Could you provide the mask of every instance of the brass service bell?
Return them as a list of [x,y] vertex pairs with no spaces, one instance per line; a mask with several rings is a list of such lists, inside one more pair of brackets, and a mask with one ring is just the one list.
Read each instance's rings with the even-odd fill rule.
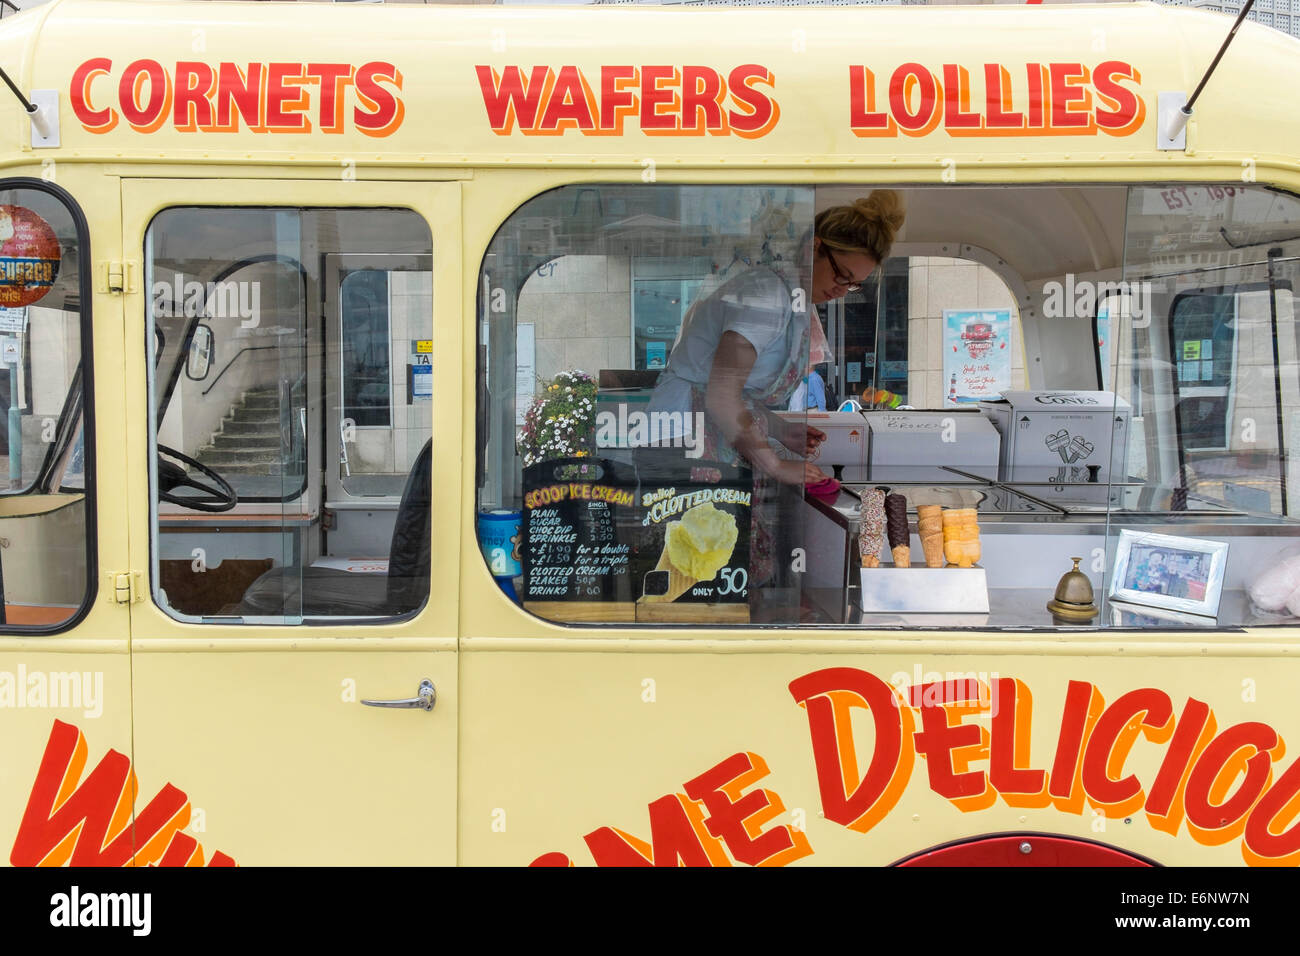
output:
[[1048,602],[1046,608],[1061,622],[1068,623],[1089,621],[1100,613],[1094,602],[1094,593],[1092,585],[1088,578],[1079,568],[1081,558],[1072,556],[1073,568],[1062,576],[1056,588],[1054,599]]

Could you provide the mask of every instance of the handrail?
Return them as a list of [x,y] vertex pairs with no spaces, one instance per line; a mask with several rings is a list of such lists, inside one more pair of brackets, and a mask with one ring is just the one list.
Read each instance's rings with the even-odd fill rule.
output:
[[220,379],[242,354],[249,351],[272,349],[277,349],[278,345],[268,345],[264,346],[247,346],[240,349],[226,364],[213,380],[213,382],[200,395],[205,396],[213,389]]

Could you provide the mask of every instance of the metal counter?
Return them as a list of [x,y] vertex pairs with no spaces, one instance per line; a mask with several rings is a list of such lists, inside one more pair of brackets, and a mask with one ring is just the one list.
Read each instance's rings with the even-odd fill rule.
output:
[[1053,589],[1023,588],[989,588],[989,614],[866,614],[860,609],[858,585],[849,587],[847,598],[837,589],[806,589],[803,593],[812,618],[804,623],[829,626],[857,626],[869,628],[946,629],[969,627],[1009,630],[1046,628],[1103,632],[1120,628],[1142,629],[1157,628],[1178,630],[1201,629],[1237,629],[1247,626],[1300,624],[1300,618],[1267,616],[1252,612],[1249,599],[1243,590],[1224,590],[1217,619],[1213,619],[1106,600],[1103,596],[1098,596],[1099,615],[1090,623],[1056,621],[1045,606],[1055,593]]

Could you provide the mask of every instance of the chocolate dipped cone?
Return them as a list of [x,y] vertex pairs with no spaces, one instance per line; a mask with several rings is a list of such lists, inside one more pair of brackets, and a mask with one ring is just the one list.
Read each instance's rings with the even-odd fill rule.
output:
[[879,556],[885,524],[885,515],[884,511],[885,493],[878,489],[873,489],[863,494],[860,527],[860,551],[862,567],[870,568],[879,567]]
[[907,502],[903,494],[887,494],[884,503],[887,535],[895,567],[910,567],[910,534],[907,521]]

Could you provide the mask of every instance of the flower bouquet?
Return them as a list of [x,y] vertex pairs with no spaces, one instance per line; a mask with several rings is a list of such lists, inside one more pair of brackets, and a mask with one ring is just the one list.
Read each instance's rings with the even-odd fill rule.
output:
[[518,448],[526,467],[543,461],[572,457],[587,457],[593,453],[595,441],[595,402],[597,387],[595,378],[579,369],[559,373],[549,383],[544,383],[540,392],[531,403],[518,438]]

